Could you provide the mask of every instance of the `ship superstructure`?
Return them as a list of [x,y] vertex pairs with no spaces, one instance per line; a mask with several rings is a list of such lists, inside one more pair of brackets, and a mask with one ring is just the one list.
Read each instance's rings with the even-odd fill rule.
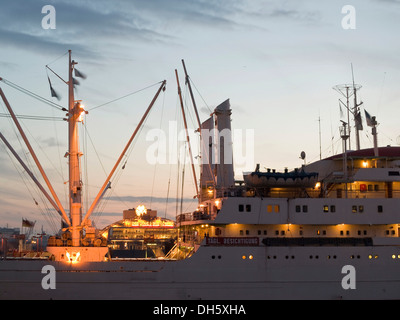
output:
[[[378,147],[376,138],[374,148],[347,151],[348,123],[342,122],[343,153],[279,173],[273,169],[260,170],[259,164],[253,172],[243,173],[243,181],[235,181],[232,158],[231,113],[230,101],[226,100],[215,108],[209,119],[201,123],[196,110],[201,142],[201,163],[200,182],[197,190],[198,206],[195,211],[178,215],[176,223],[177,239],[163,259],[149,259],[143,256],[132,259],[111,259],[107,245],[94,246],[91,241],[85,242],[81,232],[86,227],[86,235],[92,234],[88,218],[107,186],[108,178],[86,215],[82,217],[79,201],[80,181],[70,182],[71,217],[61,215],[69,227],[65,230],[71,233],[71,246],[47,247],[55,261],[19,261],[7,259],[0,260],[0,298],[28,299],[32,297],[62,299],[243,299],[400,299],[400,239],[399,235],[400,147]],[[115,241],[114,246],[125,245],[121,238],[124,232],[137,232],[123,227],[142,223],[155,228],[155,220],[140,221],[136,218],[121,221],[108,229],[108,239]],[[56,271],[56,287],[52,289],[42,285],[44,269],[49,266]],[[70,102],[70,120],[83,111],[80,104]],[[80,151],[71,147],[69,156],[79,160]],[[131,242],[131,246],[143,245],[147,242],[144,237]],[[355,98],[354,117],[358,122],[359,104]],[[116,239],[109,238],[111,228],[115,228]],[[372,123],[374,138],[377,134],[375,118]],[[73,136],[76,128],[70,124],[69,133]],[[165,85],[163,81],[155,98]],[[190,80],[184,67],[188,85]],[[193,175],[197,183],[196,173],[193,169]]]

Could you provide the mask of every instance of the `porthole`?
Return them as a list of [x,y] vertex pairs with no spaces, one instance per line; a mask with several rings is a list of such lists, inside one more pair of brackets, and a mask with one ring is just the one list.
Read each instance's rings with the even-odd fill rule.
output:
[[249,255],[249,259],[252,260],[253,259],[253,255]]

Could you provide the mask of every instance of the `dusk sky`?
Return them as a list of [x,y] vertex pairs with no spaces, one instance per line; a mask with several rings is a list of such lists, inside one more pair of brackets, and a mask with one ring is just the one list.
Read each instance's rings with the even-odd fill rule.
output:
[[[379,146],[398,145],[400,134],[398,122],[400,118],[400,40],[400,0],[331,1],[301,0],[276,1],[248,0],[190,0],[38,1],[18,1],[3,1],[0,12],[0,77],[67,108],[67,86],[46,68],[46,64],[67,81],[68,49],[72,50],[73,59],[78,62],[77,69],[88,76],[75,90],[75,99],[82,100],[89,113],[80,129],[84,188],[84,212],[94,198],[156,92],[160,81],[167,80],[167,90],[161,94],[125,162],[127,167],[113,181],[112,190],[102,203],[101,213],[92,217],[99,228],[122,218],[122,211],[143,204],[158,211],[159,215],[176,218],[177,164],[170,161],[176,141],[169,130],[171,124],[178,123],[178,131],[183,128],[174,69],[178,70],[185,103],[189,111],[188,122],[192,132],[197,128],[181,65],[183,58],[194,86],[194,91],[201,120],[206,120],[214,108],[229,98],[232,110],[232,128],[243,134],[242,140],[233,143],[247,162],[235,164],[235,178],[241,180],[243,171],[253,171],[257,162],[262,168],[293,169],[304,164],[299,157],[302,150],[306,152],[306,162],[320,160],[319,119],[320,117],[322,158],[342,152],[339,131],[341,117],[338,100],[341,95],[332,88],[338,84],[352,83],[351,64],[354,70],[355,83],[362,85],[359,95],[364,110],[377,117]],[[16,114],[50,118],[54,120],[20,119],[35,150],[66,209],[67,163],[67,122],[59,120],[65,113],[20,92],[0,81],[1,87]],[[56,232],[59,225],[57,214],[49,212],[26,174],[1,142],[0,147],[0,226],[20,227],[22,217],[37,222],[36,229],[42,227],[49,232]],[[163,129],[167,138],[167,163],[153,165],[145,155],[154,141],[145,141],[153,129]],[[15,133],[15,127],[7,117],[4,102],[0,101],[0,131],[24,159],[27,151]],[[195,191],[190,169],[186,162],[183,212],[196,208]],[[47,16],[41,10],[47,4],[55,8],[55,29],[44,29],[41,20]],[[361,148],[372,147],[371,128],[364,123],[364,129],[361,133]],[[246,152],[246,132],[253,132],[253,150]],[[62,99],[51,98],[47,75]],[[354,15],[341,11],[346,4],[354,7]],[[194,156],[200,154],[195,145]],[[103,104],[128,95],[112,103]],[[353,28],[345,28],[354,22]],[[30,157],[26,162],[33,165]]]

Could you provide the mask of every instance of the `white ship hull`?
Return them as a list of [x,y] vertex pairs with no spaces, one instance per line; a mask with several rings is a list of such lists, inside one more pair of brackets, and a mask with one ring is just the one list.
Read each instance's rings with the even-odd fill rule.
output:
[[[207,300],[249,300],[272,299],[400,299],[400,247],[394,246],[363,247],[231,247],[206,246],[201,248],[189,259],[178,261],[139,261],[93,262],[74,264],[46,261],[14,261],[8,260],[0,262],[0,299],[110,299],[149,300],[153,299],[174,300],[202,299]],[[41,271],[44,265],[53,265],[56,271],[55,289],[42,289],[42,279],[47,275]],[[345,289],[341,284],[346,275],[341,269],[347,265],[353,266],[355,271],[355,289]]]

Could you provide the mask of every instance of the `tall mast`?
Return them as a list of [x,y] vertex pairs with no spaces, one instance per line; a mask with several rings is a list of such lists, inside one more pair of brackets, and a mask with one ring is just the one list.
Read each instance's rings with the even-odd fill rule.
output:
[[197,108],[194,97],[190,82],[189,78],[184,61],[182,58],[182,62],[185,74],[185,80],[188,85],[189,90],[191,98],[195,112],[197,121],[199,127],[198,129],[200,132],[201,135],[201,124]]
[[[194,110],[195,110],[196,117],[198,125],[198,129],[200,136],[201,146],[202,144],[201,151],[201,155],[202,163],[204,164],[205,159],[207,159],[208,166],[213,179],[213,185],[215,190],[216,186],[216,178],[211,167],[211,165],[209,161],[208,148],[204,145],[206,145],[203,141],[201,123],[197,108],[192,89],[190,82],[190,79],[188,74],[187,71],[184,60],[182,58],[182,64],[184,69],[185,75],[185,82],[187,83],[189,90]],[[202,175],[203,173],[201,171],[200,176],[201,174],[200,180],[202,180]],[[201,201],[201,197],[199,195],[199,201]]]
[[109,182],[114,173],[124,156],[132,142],[139,130],[145,120],[147,116],[157,99],[161,91],[165,89],[166,84],[166,80],[163,80],[157,92],[140,121],[131,137],[125,147],[113,168],[104,183],[98,194],[90,207],[87,212],[82,222],[83,226],[84,225],[98,203],[104,192],[109,185]]
[[196,196],[199,197],[199,192],[198,187],[197,180],[193,159],[191,148],[190,141],[186,119],[183,103],[179,81],[177,70],[175,68],[176,80],[177,78],[178,93],[180,100],[181,108],[184,122],[186,135],[189,151],[190,158],[195,187],[196,189]]
[[351,63],[352,79],[353,88],[354,104],[353,111],[355,124],[356,138],[356,150],[360,150],[360,142],[359,131],[364,129],[362,129],[361,115],[358,107],[363,103],[357,104],[357,90],[361,88],[361,86],[356,87],[354,80],[354,77],[353,66]]
[[81,113],[84,111],[79,101],[75,103],[74,96],[74,86],[72,74],[76,62],[71,60],[71,50],[69,50],[69,78],[68,82],[69,94],[69,107],[68,111],[69,116],[68,120],[69,140],[69,150],[68,154],[69,158],[69,191],[70,211],[70,215],[72,226],[71,230],[72,236],[72,246],[76,247],[80,245],[80,229],[82,214],[82,184],[80,178],[80,164],[79,157],[82,155],[79,150],[79,145],[78,124]]

